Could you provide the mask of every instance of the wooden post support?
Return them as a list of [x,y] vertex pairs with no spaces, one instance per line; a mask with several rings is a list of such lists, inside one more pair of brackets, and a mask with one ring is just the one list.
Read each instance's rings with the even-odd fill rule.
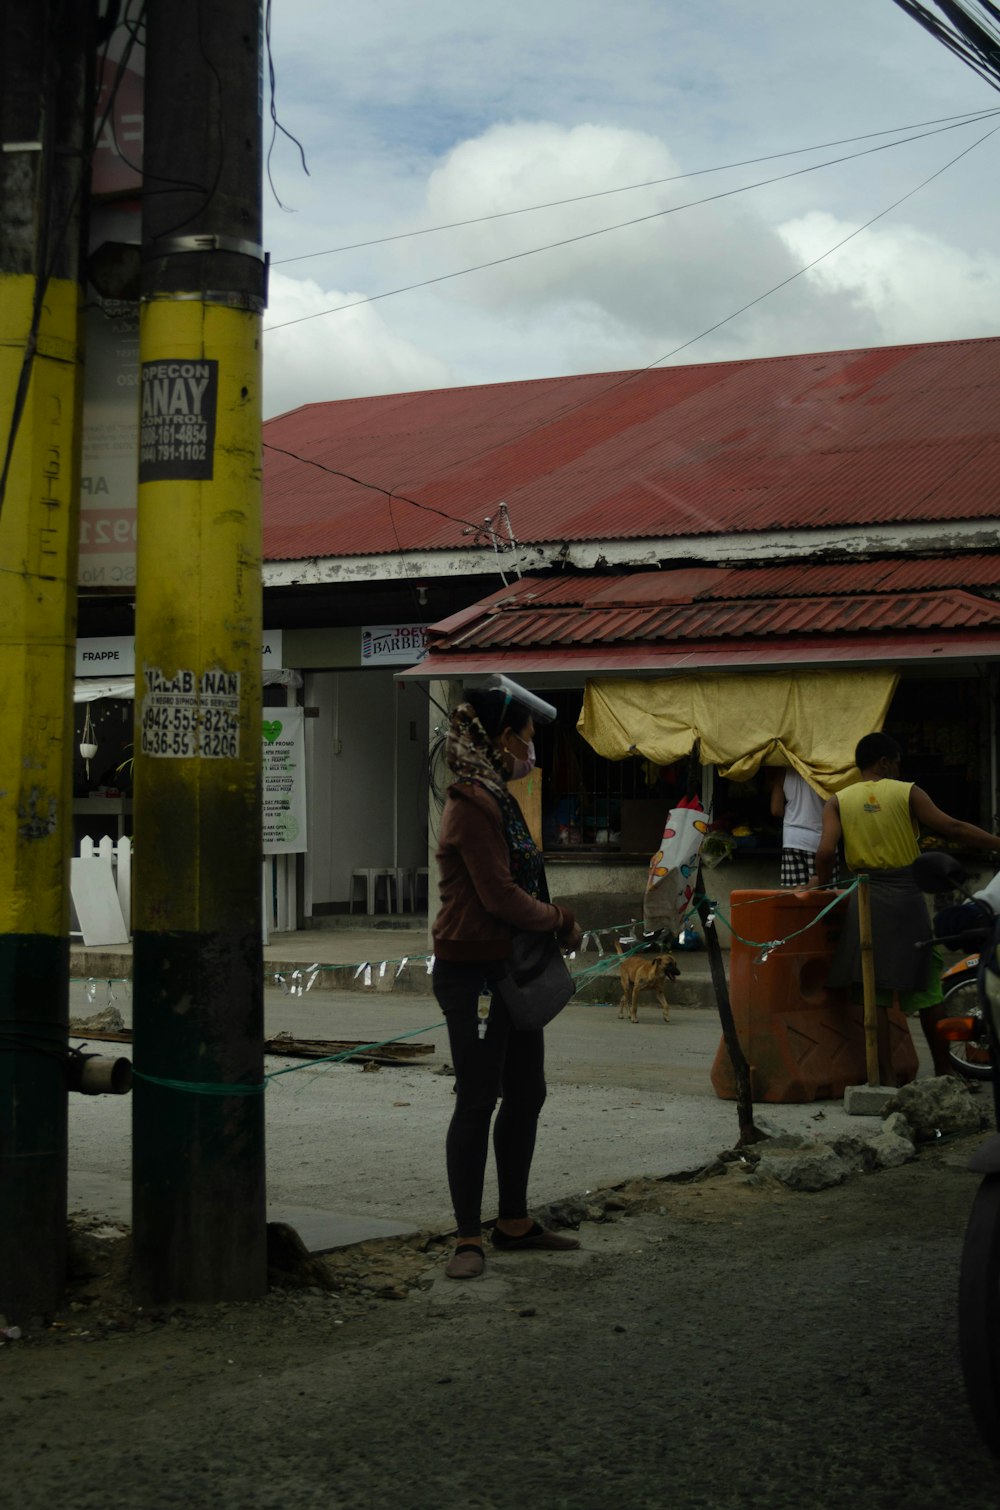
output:
[[869,879],[866,875],[858,875],[858,910],[863,992],[864,1026],[867,1078],[869,1086],[877,1086],[881,1083],[878,1056],[876,990],[872,939]]
[[754,1124],[750,1069],[740,1043],[734,1020],[722,953],[714,923],[710,927],[707,920],[711,908],[704,895],[701,868],[699,864],[696,882],[696,893],[700,899],[696,906],[703,928],[712,981],[724,1039],[734,1072],[739,1132],[738,1146],[760,1141],[765,1136]]

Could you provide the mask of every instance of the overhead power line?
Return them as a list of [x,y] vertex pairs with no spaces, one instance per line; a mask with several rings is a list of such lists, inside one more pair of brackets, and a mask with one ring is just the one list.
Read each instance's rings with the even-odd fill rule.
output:
[[275,267],[436,233],[568,205],[727,171],[744,166],[748,166],[888,135],[950,123],[971,124],[998,112],[994,109],[983,109],[855,135],[818,144],[775,152],[733,162],[535,204],[508,209],[470,218],[383,236],[372,239],[279,259],[272,259],[271,266]]
[[[628,373],[578,402],[564,405],[538,421],[451,462],[438,475],[509,444],[597,401],[616,389],[636,380],[721,328],[795,281],[915,195],[1000,130],[1000,126],[993,128],[881,210],[824,251],[801,266],[793,273],[645,366]],[[400,501],[472,528],[477,528],[471,521],[417,501],[407,496],[305,457],[265,441],[264,447],[382,494],[392,501]],[[566,383],[575,382],[577,378],[568,378]]]
[[896,0],[897,4],[993,88],[1000,89],[1000,9],[989,0],[937,0],[936,9],[943,13],[945,21],[935,15],[930,5],[914,0]]
[[264,331],[278,330],[446,281],[580,242],[707,204],[720,201],[748,191],[772,185],[828,167],[888,150],[894,147],[957,129],[970,123],[964,119],[957,125],[950,125],[831,159],[691,201],[672,206],[621,222],[564,238],[538,246],[371,295],[336,306],[265,326]]
[[347,480],[363,488],[386,496],[389,500],[407,503],[422,511],[434,514],[474,531],[482,526],[460,516],[454,515],[434,506],[423,503],[400,493],[394,489],[388,489],[378,484],[370,482],[311,458],[263,440],[264,448],[342,479]]
[[[506,438],[501,444],[506,444],[592,403],[668,361],[798,279],[923,189],[1000,129],[999,125],[985,134],[904,194],[814,258],[762,293],[645,366],[629,373],[578,403],[565,406],[545,419]],[[460,465],[485,452],[474,452],[449,466]],[[483,450],[496,448],[494,444]]]

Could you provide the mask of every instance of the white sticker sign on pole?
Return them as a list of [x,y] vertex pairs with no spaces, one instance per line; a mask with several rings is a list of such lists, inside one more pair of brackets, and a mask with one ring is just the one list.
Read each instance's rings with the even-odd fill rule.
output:
[[237,759],[239,755],[240,673],[213,669],[198,678],[191,669],[181,669],[168,678],[160,668],[146,666],[143,673],[145,685],[141,715],[141,746],[143,754],[159,758]]

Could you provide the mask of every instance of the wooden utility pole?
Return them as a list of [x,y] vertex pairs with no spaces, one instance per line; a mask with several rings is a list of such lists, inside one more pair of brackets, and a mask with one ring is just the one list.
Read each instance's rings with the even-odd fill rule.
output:
[[867,1077],[869,1086],[877,1086],[881,1083],[879,1062],[875,971],[874,966],[869,879],[867,875],[858,875],[858,915],[863,997],[863,1013]]
[[725,967],[714,921],[708,922],[713,908],[704,893],[703,873],[699,862],[695,888],[698,897],[697,912],[702,923],[712,982],[723,1035],[733,1071],[736,1094],[739,1133],[738,1146],[744,1146],[760,1140],[765,1136],[755,1127],[750,1069],[740,1043],[733,1015]]
[[72,683],[74,671],[82,370],[80,264],[91,124],[90,66],[93,6],[70,0],[8,0],[0,12],[0,703],[4,717],[0,762],[0,1310],[9,1320],[53,1310],[59,1304],[65,1277],[66,1234],[69,867],[72,833]]
[[135,1290],[149,1300],[236,1300],[257,1298],[266,1287],[261,918],[261,316],[265,303],[265,265],[261,247],[261,0],[147,0],[147,27],[140,358],[142,371],[137,574],[135,840],[133,1214]]

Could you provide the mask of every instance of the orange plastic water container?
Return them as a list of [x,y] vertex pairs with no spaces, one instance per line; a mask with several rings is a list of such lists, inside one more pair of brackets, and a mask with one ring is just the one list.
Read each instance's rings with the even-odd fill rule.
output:
[[[741,1046],[749,1064],[753,1101],[799,1103],[841,1097],[848,1086],[867,1082],[862,1005],[851,1003],[847,989],[831,989],[826,982],[847,904],[838,905],[819,922],[807,927],[836,895],[822,890],[801,895],[788,891],[742,890],[732,892],[729,913],[734,933],[731,941],[729,979],[733,1015]],[[895,1006],[890,1011],[892,1063],[900,1085],[916,1077],[917,1058],[906,1018]],[[720,1099],[735,1099],[736,1091],[732,1065],[723,1039],[714,1060],[710,1080]],[[761,959],[762,946],[775,939],[787,939]]]

